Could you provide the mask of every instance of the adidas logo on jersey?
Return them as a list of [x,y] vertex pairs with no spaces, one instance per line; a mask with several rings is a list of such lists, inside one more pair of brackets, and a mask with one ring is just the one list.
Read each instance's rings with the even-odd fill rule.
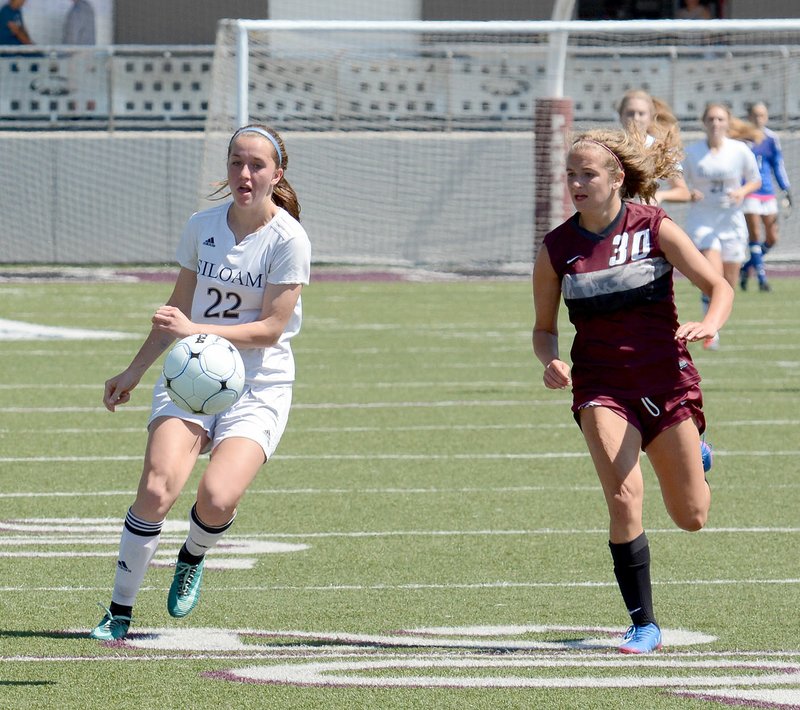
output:
[[203,242],[204,247],[205,246],[210,246],[214,247],[215,245],[214,237],[212,236]]

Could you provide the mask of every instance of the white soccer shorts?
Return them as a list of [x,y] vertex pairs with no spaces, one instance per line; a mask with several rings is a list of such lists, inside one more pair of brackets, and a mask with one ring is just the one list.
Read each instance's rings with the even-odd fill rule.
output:
[[247,386],[242,398],[222,414],[214,415],[192,414],[180,408],[170,399],[162,376],[154,387],[151,413],[147,427],[158,417],[174,417],[201,425],[207,433],[211,441],[209,445],[203,449],[203,453],[213,450],[222,440],[232,437],[240,437],[253,440],[261,446],[268,460],[275,451],[286,427],[292,400],[292,385],[274,385],[261,387],[254,390]]

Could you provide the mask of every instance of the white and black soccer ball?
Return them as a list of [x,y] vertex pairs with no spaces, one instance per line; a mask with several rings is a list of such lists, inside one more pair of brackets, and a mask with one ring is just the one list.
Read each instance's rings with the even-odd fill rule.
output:
[[245,372],[243,361],[237,348],[225,338],[210,334],[197,334],[182,339],[175,344],[165,358],[163,370],[167,391],[172,401],[187,412],[207,414],[217,414],[226,410],[236,402],[244,392]]

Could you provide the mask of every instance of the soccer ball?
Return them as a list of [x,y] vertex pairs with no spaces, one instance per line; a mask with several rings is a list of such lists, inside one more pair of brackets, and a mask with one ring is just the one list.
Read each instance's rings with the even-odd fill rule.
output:
[[226,410],[236,402],[244,392],[245,371],[240,352],[227,340],[220,336],[209,334],[198,334],[184,338],[176,343],[165,358],[163,369],[167,392],[174,403],[187,412],[202,414],[217,414]]

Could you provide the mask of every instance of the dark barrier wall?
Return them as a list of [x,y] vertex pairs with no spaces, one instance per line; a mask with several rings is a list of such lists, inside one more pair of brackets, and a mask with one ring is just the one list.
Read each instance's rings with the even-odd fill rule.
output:
[[[113,0],[114,44],[214,44],[217,20],[226,18],[270,19],[270,0]],[[420,20],[547,20],[551,18],[555,0],[421,0]],[[637,19],[672,18],[682,0],[576,0],[575,17],[581,19]],[[794,0],[707,0],[716,15],[729,19],[798,17],[798,2]],[[313,7],[308,14],[308,19],[314,19]],[[351,10],[346,16],[353,18]]]
[[114,44],[147,44],[151,45],[172,44],[214,44],[218,19],[226,18],[268,19],[268,0],[117,0],[114,4]]

